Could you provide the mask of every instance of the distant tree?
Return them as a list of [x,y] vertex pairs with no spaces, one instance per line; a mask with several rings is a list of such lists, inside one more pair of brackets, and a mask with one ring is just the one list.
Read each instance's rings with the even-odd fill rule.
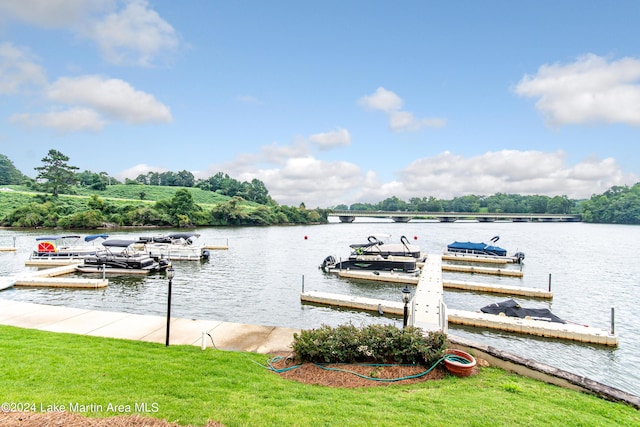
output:
[[0,185],[17,185],[21,184],[28,179],[26,176],[16,169],[12,162],[4,155],[0,154]]
[[51,192],[54,197],[57,197],[59,193],[67,190],[76,183],[76,175],[75,171],[80,168],[68,165],[69,157],[56,150],[51,149],[46,157],[42,158],[43,166],[34,168],[38,173],[36,180],[44,180],[43,185],[45,189]]

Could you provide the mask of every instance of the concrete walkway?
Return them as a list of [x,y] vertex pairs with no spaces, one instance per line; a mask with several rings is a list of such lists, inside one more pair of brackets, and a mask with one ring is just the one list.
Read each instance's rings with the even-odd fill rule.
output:
[[[84,335],[164,343],[166,338],[166,317],[93,310],[38,304],[0,299],[0,324],[53,332],[60,332]],[[269,354],[292,351],[290,346],[293,341],[293,334],[301,330],[296,329],[233,323],[211,320],[195,320],[180,318],[172,318],[170,325],[170,345],[202,345],[202,331],[210,333],[217,349],[224,350],[243,351]],[[206,335],[206,345],[211,348],[211,339]]]

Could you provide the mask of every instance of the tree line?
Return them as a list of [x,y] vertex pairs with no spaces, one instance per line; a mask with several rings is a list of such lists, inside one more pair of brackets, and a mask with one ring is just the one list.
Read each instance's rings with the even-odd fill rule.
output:
[[[193,180],[193,175],[188,171],[159,173],[152,172],[145,175],[139,175],[136,180],[127,180],[124,185],[145,185],[180,186],[171,198],[159,200],[152,204],[144,203],[145,191],[138,192],[141,203],[108,201],[96,194],[87,199],[77,201],[61,200],[59,194],[73,194],[76,187],[85,187],[98,191],[105,191],[109,185],[122,185],[119,181],[104,172],[96,173],[89,171],[77,172],[78,168],[69,164],[69,157],[52,148],[42,160],[42,165],[35,168],[38,173],[34,181],[16,170],[12,162],[5,156],[0,157],[0,185],[23,185],[46,194],[37,196],[35,201],[16,208],[0,220],[0,224],[5,226],[28,227],[95,228],[108,224],[116,226],[168,226],[181,227],[231,225],[259,225],[327,223],[328,211],[321,209],[309,210],[302,204],[298,207],[279,206],[269,195],[265,185],[257,179],[247,182],[240,182],[223,173],[219,173],[205,180]],[[211,210],[205,210],[195,202],[189,187],[215,192],[227,197],[226,201],[217,204]]]
[[375,204],[365,203],[355,203],[350,206],[344,205],[335,206],[337,210],[374,211],[380,210],[391,211],[434,212],[464,212],[475,213],[479,212],[502,213],[526,213],[541,214],[545,213],[560,214],[570,214],[579,213],[579,201],[571,200],[566,196],[556,196],[552,197],[540,195],[525,196],[514,194],[497,193],[489,196],[466,195],[447,200],[438,199],[434,197],[412,198],[407,202],[394,196]]
[[[307,210],[302,203],[298,208],[279,206],[269,195],[268,190],[262,181],[254,179],[250,182],[239,182],[221,171],[206,179],[196,179],[190,171],[173,172],[151,172],[139,175],[135,180],[126,179],[124,185],[174,186],[197,188],[230,197],[231,199],[213,208],[211,212],[203,214],[195,207],[187,213],[188,220],[175,213],[183,208],[170,208],[172,201],[157,202],[155,208],[139,207],[132,209],[110,207],[101,209],[102,217],[121,225],[151,224],[156,225],[258,225],[291,223],[326,222],[330,210],[442,212],[468,212],[552,214],[580,214],[584,222],[623,224],[640,224],[640,182],[632,186],[615,186],[601,194],[595,194],[586,200],[570,199],[566,196],[523,195],[498,193],[489,196],[467,195],[447,200],[431,197],[415,197],[405,201],[394,196],[377,203],[355,203],[349,206],[343,204],[327,210],[319,209]],[[39,173],[35,180],[29,178],[16,169],[7,157],[0,154],[0,185],[23,185],[54,195],[72,193],[75,186],[84,187],[103,192],[108,185],[123,184],[105,172],[96,173],[89,171],[77,172],[78,168],[68,164],[69,158],[56,150],[50,150],[40,166],[34,169]],[[263,205],[253,209],[242,208],[243,200]],[[144,191],[140,191],[140,199],[144,199]],[[181,193],[178,199],[189,197]]]

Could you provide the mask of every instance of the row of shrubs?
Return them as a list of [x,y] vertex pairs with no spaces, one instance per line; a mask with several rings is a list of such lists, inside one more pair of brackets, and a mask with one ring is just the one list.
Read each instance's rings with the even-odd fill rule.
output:
[[445,333],[439,331],[426,334],[419,328],[411,327],[400,329],[392,325],[371,325],[359,328],[351,324],[334,327],[323,325],[318,329],[305,330],[295,334],[292,347],[297,359],[302,362],[325,363],[381,363],[414,364],[430,366],[443,356],[448,344],[447,337]]

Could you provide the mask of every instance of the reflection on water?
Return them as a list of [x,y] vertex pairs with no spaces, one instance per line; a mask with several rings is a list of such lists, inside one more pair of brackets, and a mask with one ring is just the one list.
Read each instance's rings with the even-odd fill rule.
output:
[[[349,244],[364,242],[369,235],[390,234],[395,242],[403,235],[429,253],[440,253],[452,241],[485,241],[498,234],[501,238],[498,244],[511,252],[525,251],[524,279],[457,273],[443,273],[444,279],[515,285],[547,289],[551,274],[551,287],[554,297],[551,301],[515,297],[523,306],[548,308],[563,319],[608,330],[611,320],[611,307],[615,307],[616,325],[620,346],[612,348],[552,340],[451,325],[450,333],[480,342],[582,375],[640,396],[640,372],[632,368],[640,363],[640,316],[636,315],[636,304],[640,296],[640,265],[633,254],[619,248],[636,248],[640,235],[640,227],[567,223],[439,223],[414,221],[404,224],[389,222],[360,222],[359,218],[355,223],[314,226],[219,228],[198,229],[201,243],[230,246],[228,250],[212,251],[209,261],[175,261],[176,276],[173,280],[172,316],[299,328],[313,328],[325,324],[334,326],[348,322],[358,325],[377,323],[401,325],[401,319],[349,310],[302,304],[299,297],[303,284],[306,290],[312,290],[400,301],[402,285],[341,279],[332,274],[323,273],[318,267],[326,256],[344,257],[349,254]],[[15,288],[0,292],[1,298],[75,307],[160,315],[165,315],[168,283],[163,273],[142,277],[118,276],[109,277],[108,288],[84,290],[33,288]],[[12,246],[15,235],[18,252],[0,252],[0,277],[26,270],[24,262],[35,245],[35,236],[48,232],[0,230],[0,246]],[[445,301],[450,308],[477,311],[480,307],[510,298],[505,296],[446,290]],[[135,236],[149,233],[129,232],[110,233]]]

